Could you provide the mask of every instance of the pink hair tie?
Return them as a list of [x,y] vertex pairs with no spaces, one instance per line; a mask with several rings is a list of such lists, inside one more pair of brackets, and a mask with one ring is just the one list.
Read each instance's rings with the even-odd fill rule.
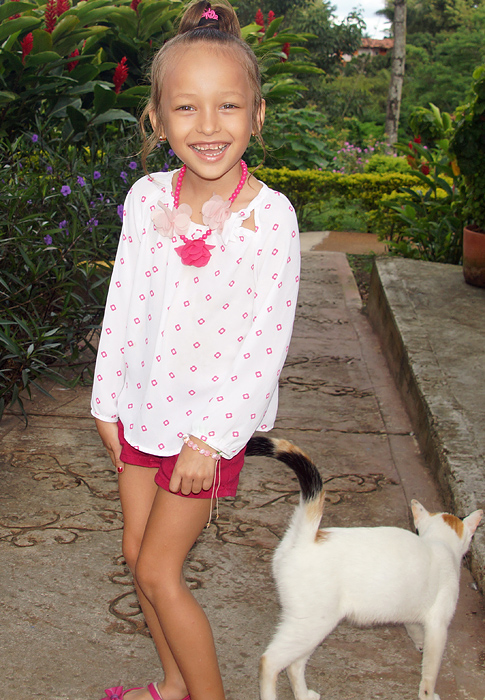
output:
[[218,20],[219,18],[218,16],[213,9],[209,7],[202,14],[202,18],[209,19]]

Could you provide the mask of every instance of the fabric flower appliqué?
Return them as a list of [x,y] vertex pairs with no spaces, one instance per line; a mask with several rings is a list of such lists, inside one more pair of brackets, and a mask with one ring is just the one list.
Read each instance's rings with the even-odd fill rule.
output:
[[181,235],[185,235],[189,228],[191,219],[192,211],[191,207],[187,204],[181,204],[177,209],[171,210],[160,201],[156,203],[159,208],[154,210],[150,216],[158,233],[165,237],[172,238],[174,234]]
[[230,218],[231,214],[230,208],[231,204],[231,200],[223,200],[221,196],[217,195],[213,195],[210,199],[203,204],[202,209],[203,223],[208,226],[213,231],[222,234],[225,222]]
[[192,240],[187,240],[182,247],[180,246],[174,249],[180,257],[183,264],[196,267],[202,267],[206,266],[211,256],[210,250],[216,246],[206,244],[202,238]]

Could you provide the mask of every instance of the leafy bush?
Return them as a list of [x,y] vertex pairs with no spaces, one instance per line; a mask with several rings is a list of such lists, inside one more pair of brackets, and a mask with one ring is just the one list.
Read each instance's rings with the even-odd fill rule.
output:
[[[460,187],[462,178],[450,160],[449,153],[439,146],[433,149],[429,149],[423,146],[419,136],[408,144],[400,146],[421,182],[421,187],[402,187],[399,195],[392,199],[383,200],[382,204],[395,212],[395,219],[398,223],[398,230],[393,231],[393,239],[390,244],[390,252],[407,257],[443,263],[459,264],[462,256],[462,241],[464,221],[463,206],[463,195]],[[447,145],[446,140],[442,140],[442,146]]]
[[305,207],[326,201],[331,197],[342,197],[348,202],[359,201],[367,216],[372,212],[377,210],[383,195],[393,192],[405,186],[410,187],[420,184],[420,179],[414,174],[389,173],[385,174],[369,173],[347,175],[325,171],[307,170],[292,170],[288,168],[274,169],[261,168],[256,171],[255,175],[269,186],[284,193],[292,202],[299,217],[300,225],[303,229],[305,222]]
[[380,153],[373,155],[367,160],[364,166],[364,172],[369,173],[389,173],[393,172],[406,173],[412,173],[412,168],[404,157],[398,157],[397,154],[393,155],[379,154]]
[[263,131],[263,135],[266,148],[265,153],[259,144],[252,144],[246,155],[249,165],[256,166],[264,160],[265,167],[270,168],[287,167],[291,169],[311,169],[318,168],[322,169],[327,168],[334,154],[327,145],[328,130],[324,119],[316,108],[309,108],[295,109],[283,105],[276,110],[268,110]]
[[[79,376],[92,358],[91,336],[102,315],[109,276],[118,238],[123,196],[140,167],[132,156],[122,157],[119,143],[129,142],[125,129],[112,126],[110,137],[82,149],[72,146],[65,148],[60,134],[54,131],[20,137],[12,143],[7,139],[0,140],[0,152],[3,167],[0,182],[0,219],[2,234],[0,241],[0,302],[2,310],[0,321],[0,417],[6,405],[17,404],[24,413],[25,390],[29,396],[32,384],[42,390],[39,380],[44,377],[66,382],[70,369],[76,368],[75,378]],[[88,355],[82,358],[84,349]]]

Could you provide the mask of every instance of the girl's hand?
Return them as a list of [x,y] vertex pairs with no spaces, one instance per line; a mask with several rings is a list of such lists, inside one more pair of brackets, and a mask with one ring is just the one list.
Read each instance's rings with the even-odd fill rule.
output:
[[[212,486],[214,479],[216,461],[210,457],[203,455],[184,444],[176,463],[169,485],[170,491],[176,493],[180,491],[185,495],[192,493],[197,494],[202,490],[209,490]],[[204,449],[211,449],[209,446],[200,440],[191,436],[191,440]]]
[[117,469],[118,473],[123,473],[125,464],[120,459],[121,450],[122,448],[119,440],[117,423],[113,423],[102,421],[96,418],[96,426],[99,434],[104,445],[107,450],[113,464]]

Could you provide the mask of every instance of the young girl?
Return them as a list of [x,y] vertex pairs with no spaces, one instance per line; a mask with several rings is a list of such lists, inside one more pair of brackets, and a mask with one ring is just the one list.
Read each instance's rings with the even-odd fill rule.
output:
[[260,139],[265,110],[256,58],[241,36],[234,9],[223,0],[211,6],[205,1],[192,3],[182,19],[178,35],[159,51],[153,60],[151,97],[141,121],[148,116],[154,132],[145,141],[143,161],[159,140],[167,142],[185,166],[174,172],[147,175],[134,184],[126,199],[121,237],[108,297],[95,374],[91,409],[100,435],[119,474],[119,489],[124,519],[123,554],[133,574],[139,600],[162,663],[165,678],[159,683],[126,691],[119,685],[107,690],[103,700],[225,700],[211,628],[204,613],[183,580],[182,567],[187,554],[210,517],[213,502],[220,496],[235,496],[246,443],[255,430],[267,431],[273,426],[277,407],[278,378],[288,350],[296,304],[299,276],[299,243],[296,216],[288,200],[249,175],[242,157],[253,134]]

